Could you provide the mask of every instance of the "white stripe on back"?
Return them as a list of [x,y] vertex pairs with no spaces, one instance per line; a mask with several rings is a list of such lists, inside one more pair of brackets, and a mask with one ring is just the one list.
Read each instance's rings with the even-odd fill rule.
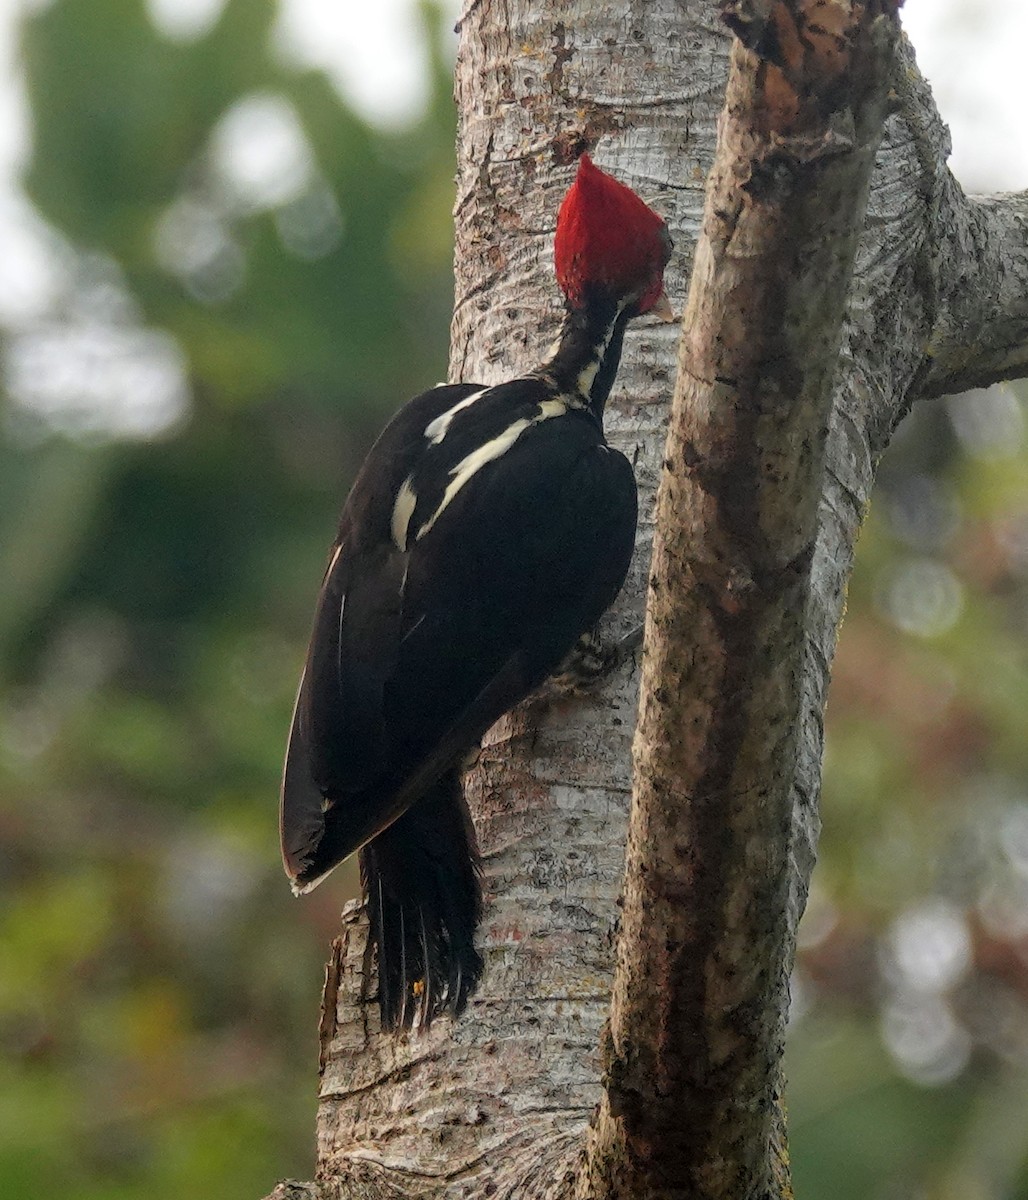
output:
[[425,426],[424,435],[432,445],[439,444],[444,438],[455,415],[472,404],[485,394],[491,388],[483,388],[468,396],[435,418]]
[[394,503],[391,521],[391,531],[393,540],[399,551],[405,551],[410,520],[416,506],[417,498],[412,486],[411,479],[409,475],[402,484],[398,492]]
[[451,478],[438,507],[429,519],[418,529],[417,541],[430,531],[439,517],[465,484],[486,464],[499,458],[508,451],[526,429],[547,419],[564,415],[568,409],[567,403],[562,398],[552,398],[538,403],[539,412],[535,417],[518,419],[499,435],[476,449],[453,467],[450,472]]

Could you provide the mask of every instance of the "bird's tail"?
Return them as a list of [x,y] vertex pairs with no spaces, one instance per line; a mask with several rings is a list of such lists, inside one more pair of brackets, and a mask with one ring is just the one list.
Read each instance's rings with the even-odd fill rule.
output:
[[484,964],[474,946],[474,933],[481,915],[482,903],[475,834],[461,788],[459,772],[451,769],[406,812],[361,850],[361,873],[367,899],[371,938],[377,953],[379,1005],[384,1029],[425,1027],[440,1013],[460,1014],[479,981]]

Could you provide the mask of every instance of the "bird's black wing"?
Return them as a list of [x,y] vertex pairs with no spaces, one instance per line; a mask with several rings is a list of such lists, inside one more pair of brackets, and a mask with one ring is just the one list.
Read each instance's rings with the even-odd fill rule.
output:
[[344,844],[381,829],[402,812],[472,747],[495,721],[537,687],[614,600],[624,580],[633,549],[636,520],[636,487],[632,468],[624,456],[609,449],[583,415],[535,428],[501,460],[491,464],[456,497],[443,519],[412,547],[407,565],[401,640],[382,694],[383,735],[394,770],[376,798],[377,829],[357,830],[360,813],[340,807],[331,813],[329,825]]
[[387,748],[383,739],[382,700],[384,683],[392,672],[402,632],[403,592],[408,554],[392,540],[392,516],[396,495],[424,445],[426,424],[480,388],[471,384],[440,386],[415,398],[394,418],[369,453],[349,495],[318,598],[312,635],[295,705],[284,768],[280,812],[281,846],[287,874],[295,881],[306,873],[324,834],[327,807],[352,795],[355,803],[383,772]]
[[[607,447],[594,421],[579,413],[530,427],[458,489],[436,520],[444,485],[434,495],[416,485],[409,547],[402,551],[385,535],[349,555],[345,543],[326,581],[293,732],[299,748],[289,750],[283,815],[283,844],[290,875],[306,891],[334,866],[391,823],[466,752],[495,720],[535,687],[613,600],[627,571],[635,528],[635,483],[628,461]],[[408,474],[402,472],[389,483],[394,496]],[[430,479],[452,480],[455,474],[434,469]],[[304,806],[291,811],[291,794]]]

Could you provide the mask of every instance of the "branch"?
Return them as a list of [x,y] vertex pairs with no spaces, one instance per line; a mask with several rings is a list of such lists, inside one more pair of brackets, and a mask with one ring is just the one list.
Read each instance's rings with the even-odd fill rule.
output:
[[1028,375],[1028,192],[967,199],[954,184],[955,200],[946,219],[938,219],[933,231],[938,237],[937,257],[942,267],[942,301],[919,394],[928,397],[948,394]]
[[894,188],[916,203],[899,223],[900,235],[913,237],[908,257],[916,255],[931,329],[920,370],[908,400],[949,394],[1028,374],[1028,192],[984,197],[967,197],[946,166],[951,147],[949,132],[936,109],[928,83],[918,71],[911,43],[904,38],[900,47],[901,68],[897,75],[902,108],[897,121],[906,129],[905,165],[918,181],[912,192],[908,180],[896,178]]
[[592,1198],[742,1198],[784,1195],[787,1190],[779,1067],[801,883],[793,867],[793,779],[803,696],[804,626],[841,329],[872,168],[886,115],[898,28],[893,4],[737,1],[724,4],[726,19],[748,48],[736,43],[684,325],[680,364],[657,510],[625,891],[601,1102],[577,1193]]

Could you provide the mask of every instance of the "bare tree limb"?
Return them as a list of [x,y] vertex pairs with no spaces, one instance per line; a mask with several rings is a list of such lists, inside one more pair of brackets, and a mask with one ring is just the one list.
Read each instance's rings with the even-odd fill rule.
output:
[[896,419],[917,398],[944,395],[1020,376],[1028,369],[1028,192],[969,198],[946,167],[951,147],[949,132],[935,108],[929,86],[918,71],[911,44],[904,38],[900,48],[901,68],[896,77],[900,108],[891,125],[892,172],[877,172],[872,219],[890,224],[892,232],[884,237],[901,269],[905,263],[915,270],[914,286],[924,305],[916,348],[924,355]]
[[804,624],[841,327],[875,154],[887,112],[898,27],[893,8],[799,3],[770,5],[765,19],[753,20],[754,5],[726,3],[726,19],[751,48],[736,44],[690,291],[657,509],[622,922],[604,1067],[605,1091],[580,1184],[581,1197],[657,1200],[780,1196],[788,1189],[779,1101],[780,1067],[795,929],[789,925],[792,800],[805,647]]
[[950,191],[952,202],[935,227],[941,271],[941,306],[918,393],[927,397],[953,393],[1024,375],[1028,368],[1028,192],[967,199],[955,184]]

